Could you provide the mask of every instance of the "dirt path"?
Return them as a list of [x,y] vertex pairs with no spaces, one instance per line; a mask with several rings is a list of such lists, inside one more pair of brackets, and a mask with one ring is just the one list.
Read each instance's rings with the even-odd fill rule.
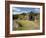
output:
[[19,27],[19,24],[15,22],[17,21],[15,20],[13,21],[13,25],[14,27],[13,28],[15,29]]

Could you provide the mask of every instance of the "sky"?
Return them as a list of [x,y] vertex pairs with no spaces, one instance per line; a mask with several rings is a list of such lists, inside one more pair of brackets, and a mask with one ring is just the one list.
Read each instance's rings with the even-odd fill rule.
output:
[[35,13],[40,13],[40,8],[34,8],[22,7],[13,7],[12,10],[13,14],[17,14],[26,13],[32,12],[31,11]]

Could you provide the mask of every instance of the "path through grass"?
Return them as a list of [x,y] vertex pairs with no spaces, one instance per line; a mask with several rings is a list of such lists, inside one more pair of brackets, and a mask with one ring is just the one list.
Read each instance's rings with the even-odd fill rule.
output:
[[[16,29],[18,30],[34,30],[35,29],[35,25],[36,23],[34,21],[24,20],[17,20],[19,21],[15,21],[19,24],[23,26],[18,28]],[[39,27],[36,28],[39,29]],[[37,26],[38,26],[39,25],[37,25]]]

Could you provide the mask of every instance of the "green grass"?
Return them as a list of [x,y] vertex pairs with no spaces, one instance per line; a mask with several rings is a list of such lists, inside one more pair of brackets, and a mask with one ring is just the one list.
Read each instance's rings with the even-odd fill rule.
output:
[[17,21],[17,23],[23,26],[18,28],[16,29],[18,30],[34,30],[34,25],[35,25],[34,21],[22,20]]
[[33,21],[24,20],[20,20],[16,22],[20,23],[22,26],[28,26],[26,25],[34,24]]

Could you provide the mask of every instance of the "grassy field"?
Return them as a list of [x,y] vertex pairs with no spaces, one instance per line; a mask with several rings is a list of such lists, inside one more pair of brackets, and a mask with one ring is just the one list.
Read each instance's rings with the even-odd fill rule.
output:
[[[20,25],[22,25],[22,27],[18,27],[16,30],[30,30],[39,29],[39,24],[37,22],[37,25],[36,24],[34,21],[24,20],[18,20],[20,21],[15,21]],[[36,26],[37,26],[38,27],[34,27]],[[13,29],[15,30],[15,28]]]

